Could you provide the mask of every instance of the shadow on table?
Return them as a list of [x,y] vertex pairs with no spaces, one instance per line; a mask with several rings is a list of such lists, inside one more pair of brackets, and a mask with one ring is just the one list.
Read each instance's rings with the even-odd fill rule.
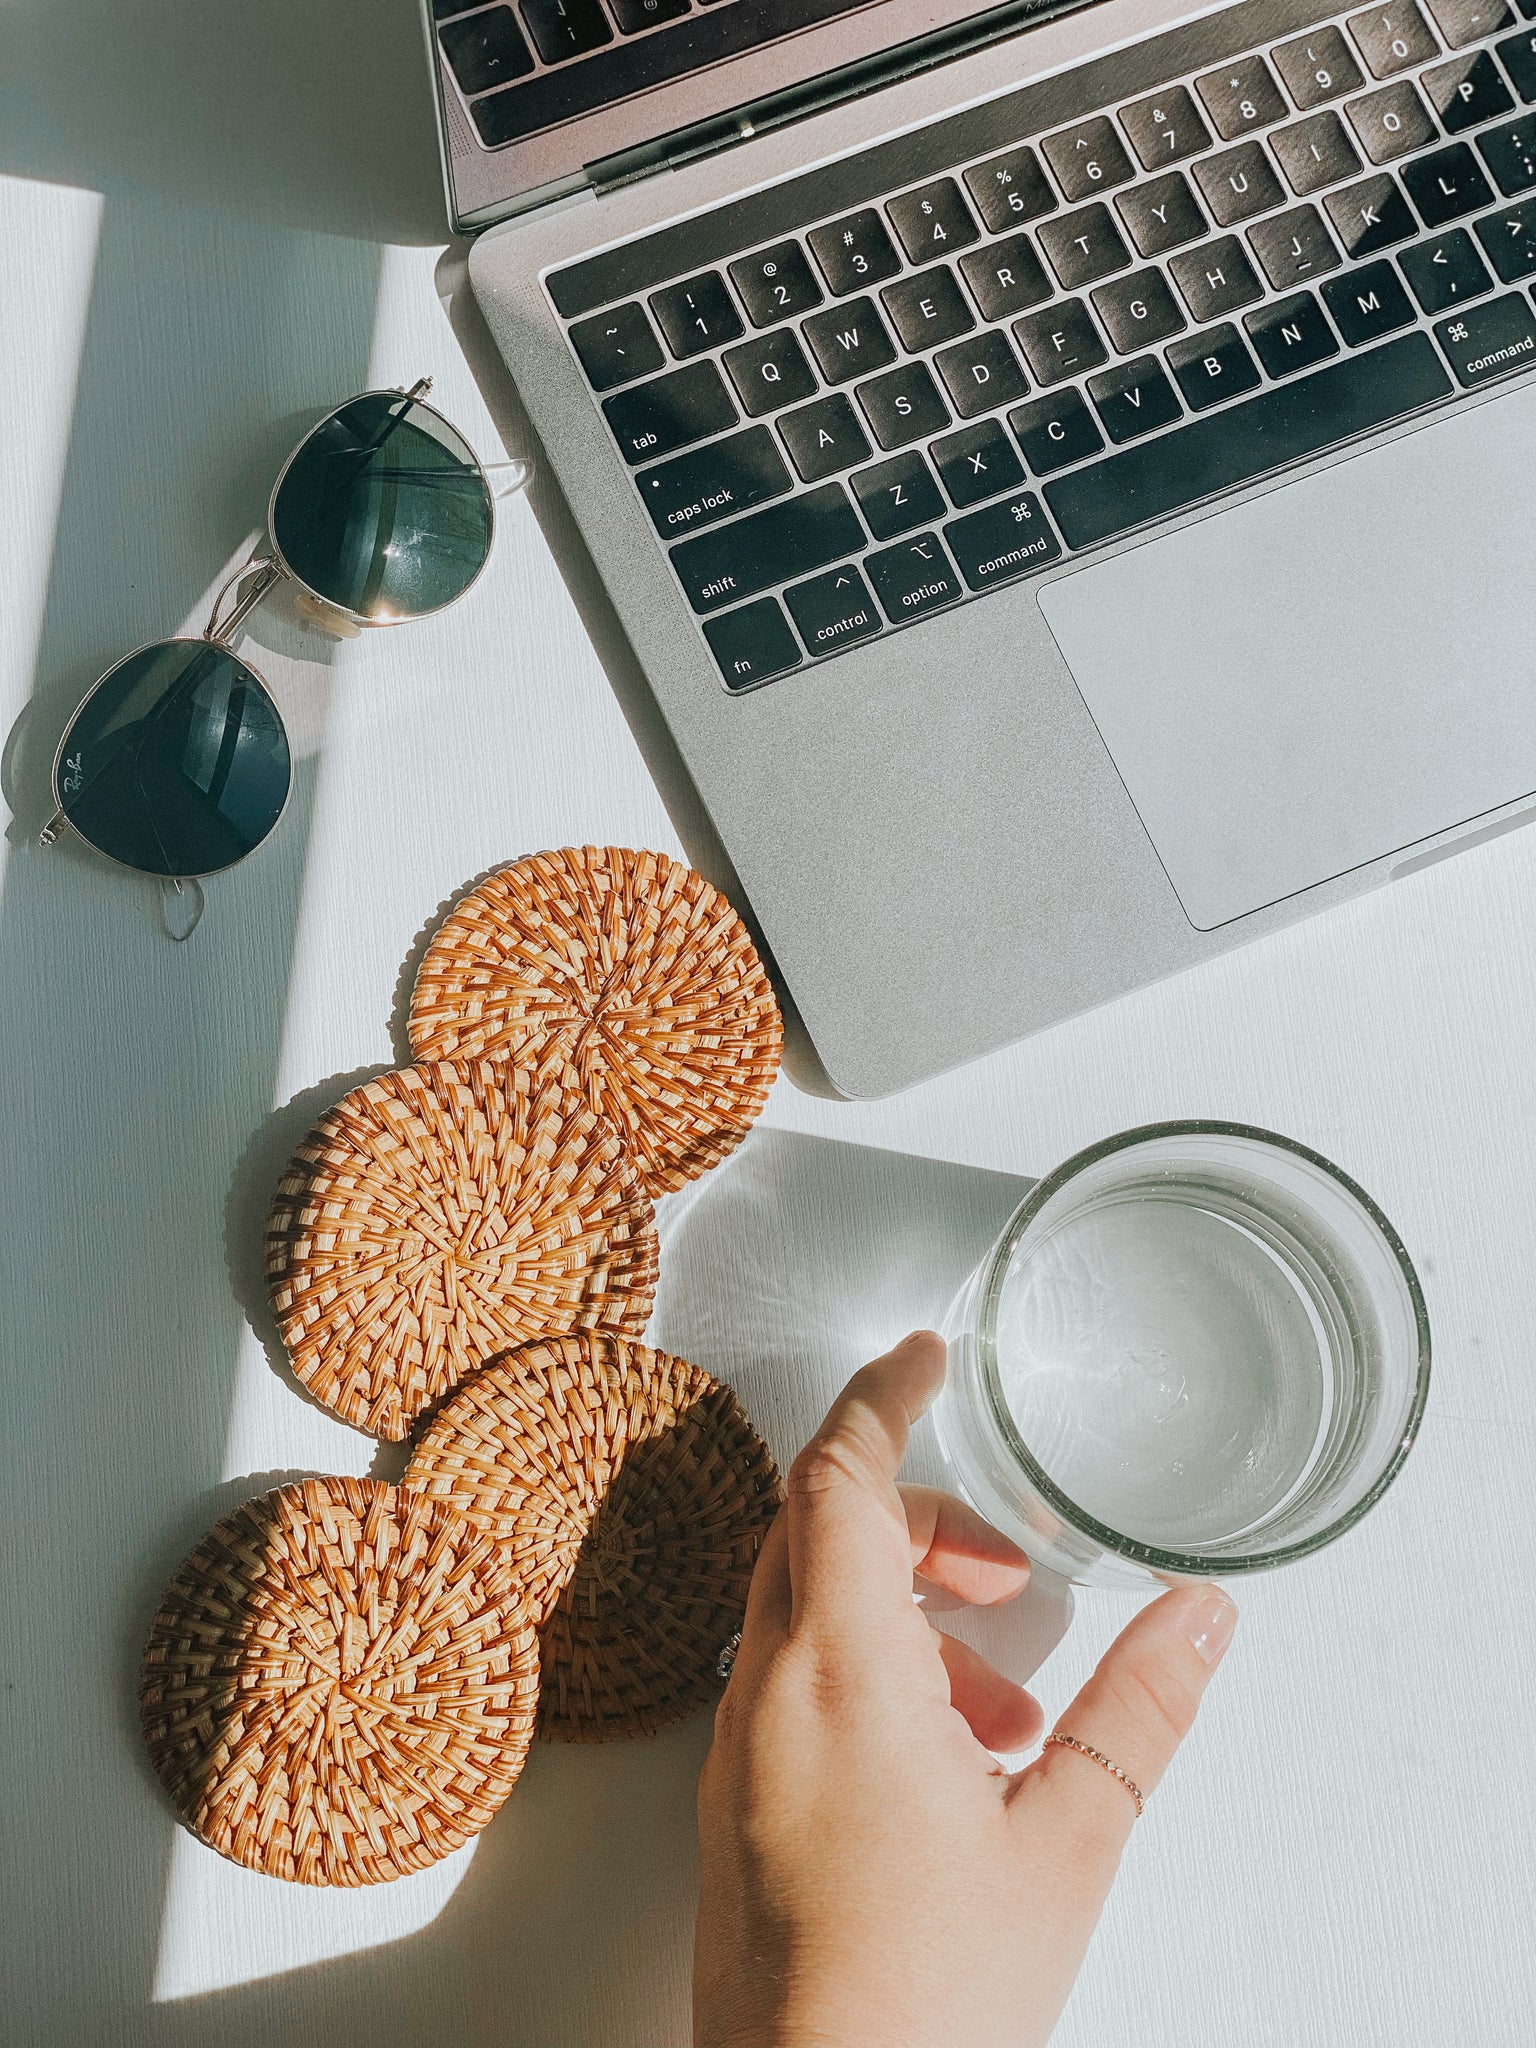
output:
[[[145,2042],[174,1823],[141,1755],[134,1708],[139,1656],[157,1593],[178,1559],[232,1497],[221,1476],[242,1329],[220,1257],[225,1192],[239,1156],[273,1103],[330,668],[328,646],[276,612],[257,615],[250,651],[290,718],[298,754],[293,801],[278,831],[253,859],[209,884],[205,922],[182,947],[161,934],[155,886],[64,842],[43,853],[32,842],[52,807],[48,775],[58,734],[96,675],[135,645],[204,621],[199,607],[263,514],[272,476],[299,427],[367,379],[379,258],[374,246],[196,211],[147,191],[113,190],[102,212],[30,702],[6,739],[3,788],[13,814],[0,897],[0,1489],[5,1514],[0,1715],[0,1898],[7,2043],[78,2048]],[[131,184],[132,165],[97,161],[85,141],[109,153],[135,93],[163,66],[151,119],[166,123],[178,73],[160,31],[189,7],[6,7],[1,168]],[[67,130],[47,164],[26,155],[73,51],[81,55]],[[227,64],[261,33],[255,6],[217,14]],[[188,113],[212,151],[214,114]]]
[[[452,1898],[423,1932],[383,1947],[156,2008],[153,2041],[229,2047],[432,2048],[445,2041],[494,2048],[677,2048],[689,2038],[689,1968],[697,1879],[693,1788],[711,1733],[706,1711],[652,1738],[593,1747],[538,1745],[513,1797],[480,1839]],[[1001,1174],[762,1129],[720,1168],[662,1207],[663,1280],[650,1337],[730,1378],[783,1462],[804,1442],[835,1392],[861,1362],[912,1326],[935,1322],[1029,1184]],[[1069,1589],[1044,1573],[1017,1604],[987,1613],[943,1618],[1022,1680],[1034,1672],[1060,1638],[1072,1613]],[[909,1477],[937,1476],[936,1450],[921,1424],[907,1466]]]
[[[236,7],[181,0],[7,0],[0,12],[0,174],[260,216],[265,223],[394,242],[433,244],[448,236],[424,43],[416,0],[244,0]],[[253,324],[264,319],[259,290],[250,303]]]

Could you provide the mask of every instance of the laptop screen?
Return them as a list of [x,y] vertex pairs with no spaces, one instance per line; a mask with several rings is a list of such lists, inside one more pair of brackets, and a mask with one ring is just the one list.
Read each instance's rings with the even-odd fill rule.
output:
[[495,4],[466,5],[464,0],[428,0],[454,223],[469,230],[585,183],[605,184],[685,147],[707,144],[711,128],[743,134],[904,73],[963,54],[1043,13],[1061,11],[1061,0],[947,0],[936,26],[934,0],[495,0]]

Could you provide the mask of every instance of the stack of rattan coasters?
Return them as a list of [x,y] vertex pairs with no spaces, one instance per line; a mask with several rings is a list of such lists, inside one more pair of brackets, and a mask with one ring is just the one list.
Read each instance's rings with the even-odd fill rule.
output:
[[318,1478],[251,1502],[204,1538],[167,1590],[146,1651],[140,1705],[148,1750],[184,1819],[211,1846],[265,1873],[315,1884],[373,1883],[428,1864],[482,1828],[515,1783],[533,1732],[579,1742],[656,1729],[712,1695],[722,1649],[740,1627],[751,1569],[780,1494],[775,1464],[730,1390],[698,1368],[643,1346],[659,1263],[652,1201],[726,1157],[760,1113],[782,1052],[779,1011],[747,932],[728,903],[693,871],[653,853],[587,848],[539,855],[494,874],[456,905],[425,952],[410,1011],[414,1066],[356,1088],[320,1121],[284,1172],[268,1222],[267,1272],[275,1316],[298,1378],[319,1401],[362,1430],[414,1446],[401,1484]]

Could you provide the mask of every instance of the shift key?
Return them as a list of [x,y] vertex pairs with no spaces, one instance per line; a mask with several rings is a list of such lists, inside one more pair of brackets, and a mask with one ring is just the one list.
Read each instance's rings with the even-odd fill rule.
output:
[[671,561],[695,612],[702,614],[860,553],[866,544],[864,531],[842,484],[831,483],[673,547]]

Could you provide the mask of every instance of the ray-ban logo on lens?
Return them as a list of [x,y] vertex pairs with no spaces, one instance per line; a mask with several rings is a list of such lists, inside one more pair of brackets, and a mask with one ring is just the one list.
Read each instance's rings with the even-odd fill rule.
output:
[[78,752],[65,758],[60,784],[61,794],[67,797],[78,793],[83,786],[83,754]]

